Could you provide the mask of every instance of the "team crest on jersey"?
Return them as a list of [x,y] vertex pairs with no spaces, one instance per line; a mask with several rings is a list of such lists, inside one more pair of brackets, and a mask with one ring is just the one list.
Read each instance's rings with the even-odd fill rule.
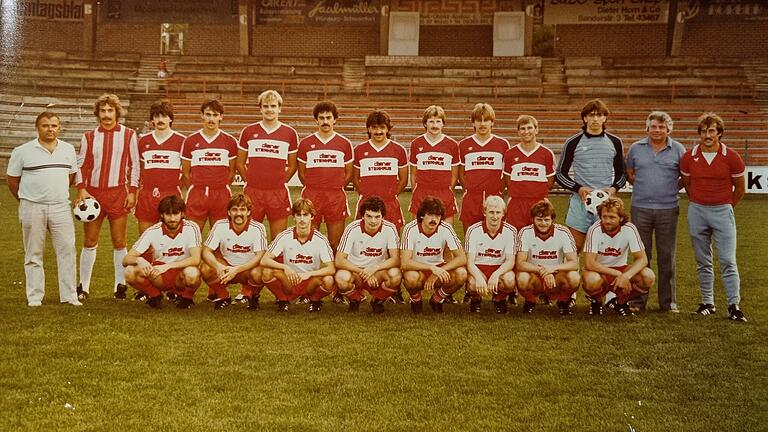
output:
[[253,136],[253,138],[256,138],[260,135],[258,133],[254,133]]
[[418,151],[420,152],[423,151],[423,147],[418,147]]
[[468,151],[472,151],[473,149],[473,148],[471,145],[469,148],[468,146]]
[[516,162],[520,161],[519,160],[519,157],[515,157],[514,160]]
[[312,149],[314,149],[316,147],[315,144],[311,144],[310,147]]
[[369,152],[364,152],[363,154],[364,156],[368,156],[369,154]]

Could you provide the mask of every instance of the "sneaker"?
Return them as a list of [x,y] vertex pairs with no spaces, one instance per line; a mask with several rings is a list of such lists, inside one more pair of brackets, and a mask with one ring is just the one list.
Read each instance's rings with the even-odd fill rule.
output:
[[333,300],[332,300],[334,304],[340,304],[347,303],[348,301],[343,295],[337,292],[336,292],[333,297]]
[[194,305],[194,301],[192,299],[181,297],[178,301],[176,305],[177,310],[178,309],[189,309]]
[[700,304],[698,308],[694,314],[705,315],[710,315],[715,313],[716,309],[714,305],[712,304]]
[[244,304],[248,303],[248,297],[247,297],[241,293],[242,294],[238,294],[232,301],[233,304]]
[[616,297],[613,297],[615,298],[611,298],[608,302],[606,302],[604,306],[609,309],[614,310],[618,309],[617,308],[618,302]]
[[599,301],[593,298],[588,296],[587,298],[590,302],[589,315],[595,316],[599,316],[603,315],[603,304]]
[[309,304],[309,298],[304,296],[301,296],[295,300],[295,304],[301,305],[302,304]]
[[539,299],[543,305],[551,305],[551,300],[548,294],[541,294],[540,296],[539,294]]
[[61,303],[65,304],[68,304],[72,306],[82,306],[82,303],[79,301],[75,299],[73,300],[68,301],[64,302]]
[[434,313],[443,313],[443,303],[441,302],[437,302],[430,299],[429,303],[431,308]]
[[28,303],[28,307],[38,307],[42,306],[42,302],[40,301],[31,301],[29,302]]
[[443,299],[443,303],[448,304],[458,304],[458,302],[453,296],[453,294],[449,294]]
[[[618,315],[623,316],[633,316],[635,315],[628,303],[623,303],[623,304],[616,302],[614,308],[614,310]],[[611,299],[614,300],[616,299]]]
[[481,299],[479,298],[473,298],[470,300],[469,307],[469,311],[472,313],[477,313],[481,312]]
[[117,300],[126,300],[127,286],[124,284],[117,284],[116,289],[115,287],[114,298]]
[[462,301],[462,304],[470,304],[472,300],[473,299],[471,294],[467,292],[466,291]]
[[518,305],[517,294],[516,292],[514,293],[510,293],[508,296],[508,303],[514,306]]
[[77,297],[78,300],[81,301],[87,300],[89,296],[89,293],[83,290],[82,285],[83,284],[78,284],[76,289]]
[[322,311],[323,306],[323,302],[321,301],[312,301],[309,303],[309,307],[308,309],[310,313],[317,313]]
[[392,302],[394,304],[404,304],[405,302],[401,291],[398,291],[394,293],[388,298],[388,301]]
[[560,315],[572,315],[572,309],[571,311],[570,301],[558,301],[557,304],[558,310]]
[[213,302],[218,299],[218,297],[217,295],[212,293],[213,294],[208,294],[207,299],[205,299],[209,302]]
[[166,292],[166,296],[167,300],[173,303],[174,303],[178,302],[181,298],[181,296],[175,292],[171,291]]
[[743,312],[742,312],[737,304],[732,304],[728,306],[728,311],[729,315],[728,316],[729,320],[740,322],[747,322],[747,320]]
[[350,300],[349,303],[348,312],[350,312],[354,313],[359,311],[360,301],[354,300]]
[[570,308],[574,308],[576,304],[576,298],[577,297],[573,296],[567,301],[569,302],[569,306]]
[[289,301],[277,301],[277,311],[280,312],[287,312],[289,308]]
[[526,300],[523,305],[522,313],[527,314],[531,314],[535,308],[536,304],[535,302],[528,301]]
[[384,301],[377,299],[372,299],[371,304],[372,310],[374,314],[380,314],[384,312]]
[[232,302],[231,298],[227,297],[229,298],[222,299],[218,299],[213,302],[213,309],[215,310],[219,310],[224,308],[230,305]]
[[502,300],[500,301],[494,301],[494,305],[495,311],[498,314],[507,314],[508,312],[508,304],[506,300]]
[[248,302],[247,310],[259,310],[260,308],[260,300],[259,295],[253,295],[248,299],[247,304]]
[[147,299],[146,304],[148,306],[151,308],[156,309],[161,309],[162,307],[162,302],[163,296],[161,295],[157,295],[159,296],[152,297]]
[[419,314],[422,313],[423,309],[422,301],[420,300],[418,301],[412,301],[410,302],[410,306],[411,312],[415,314]]
[[136,291],[132,299],[134,301],[144,302],[145,301],[149,298],[146,294],[140,291]]

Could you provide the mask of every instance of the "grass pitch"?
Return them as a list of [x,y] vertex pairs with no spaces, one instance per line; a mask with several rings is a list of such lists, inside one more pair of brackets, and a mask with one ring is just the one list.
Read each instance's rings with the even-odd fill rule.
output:
[[[106,226],[103,231],[90,298],[81,309],[58,304],[54,260],[50,252],[46,255],[47,295],[42,308],[27,308],[24,293],[23,252],[15,202],[8,193],[0,193],[0,222],[9,231],[0,244],[3,288],[0,292],[0,396],[6,414],[0,418],[1,431],[188,431],[282,430],[591,431],[763,431],[768,429],[768,396],[766,330],[768,315],[765,220],[766,199],[750,197],[736,207],[743,308],[751,322],[741,326],[726,320],[724,292],[718,281],[716,288],[717,315],[708,317],[691,316],[699,300],[683,202],[678,237],[678,298],[682,314],[659,314],[653,290],[650,311],[629,319],[607,314],[598,320],[588,317],[582,296],[572,317],[559,318],[554,307],[539,306],[532,316],[522,316],[519,306],[506,316],[497,316],[486,301],[482,315],[469,314],[463,306],[448,306],[444,315],[411,316],[407,305],[388,305],[385,314],[374,317],[365,303],[357,315],[347,314],[345,306],[327,303],[323,313],[309,316],[304,306],[292,305],[288,315],[277,314],[265,289],[260,312],[250,312],[240,305],[215,313],[199,291],[195,308],[183,312],[167,306],[158,312],[132,301],[116,302],[111,299],[112,257]],[[566,198],[554,197],[560,220],[564,219]],[[137,238],[134,222],[129,227],[129,244]]]

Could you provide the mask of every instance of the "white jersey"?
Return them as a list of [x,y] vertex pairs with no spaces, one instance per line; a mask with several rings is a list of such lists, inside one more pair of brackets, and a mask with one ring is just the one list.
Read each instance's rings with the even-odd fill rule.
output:
[[167,264],[185,259],[191,256],[190,251],[192,248],[201,247],[201,234],[197,224],[187,220],[182,220],[182,226],[180,231],[174,237],[170,237],[161,221],[153,225],[142,234],[132,248],[142,254],[152,247],[154,255],[154,260]]
[[441,221],[435,232],[430,236],[426,235],[421,228],[421,224],[415,219],[404,226],[400,249],[403,250],[409,250],[413,252],[412,259],[417,262],[429,265],[439,265],[444,263],[443,257],[445,249],[453,250],[457,250],[461,247],[461,243],[451,225],[443,221]]
[[610,267],[618,267],[627,265],[628,261],[628,252],[637,252],[645,249],[636,227],[631,223],[627,223],[621,226],[617,233],[612,236],[605,232],[599,220],[590,227],[587,233],[584,248],[585,253],[596,253],[598,262],[603,265]]
[[395,225],[388,221],[384,220],[376,233],[369,235],[365,230],[365,224],[364,220],[360,219],[352,222],[346,227],[340,241],[338,251],[348,254],[349,261],[356,266],[363,268],[385,261],[390,257],[388,251],[391,249],[397,249],[399,244],[399,238]]
[[558,224],[553,224],[551,230],[543,236],[538,233],[533,225],[529,225],[522,228],[519,233],[518,240],[518,252],[524,252],[528,253],[528,262],[533,264],[551,267],[565,262],[565,253],[573,253],[577,251],[574,238],[570,232],[565,226]]
[[316,230],[312,230],[308,239],[303,243],[298,240],[297,234],[295,228],[289,228],[278,235],[269,247],[268,251],[276,257],[283,256],[283,263],[293,270],[299,273],[312,271],[320,269],[322,263],[332,262],[334,258],[331,247],[326,237]]
[[253,220],[249,220],[249,222],[241,233],[236,233],[228,219],[221,219],[213,224],[204,245],[213,250],[219,250],[225,260],[229,265],[236,266],[241,265],[249,261],[259,252],[267,250],[266,230],[263,224]]
[[483,220],[472,225],[467,229],[465,239],[465,249],[468,254],[475,255],[475,265],[501,266],[505,261],[507,256],[516,254],[517,246],[517,230],[510,224],[504,222],[495,236],[491,237]]

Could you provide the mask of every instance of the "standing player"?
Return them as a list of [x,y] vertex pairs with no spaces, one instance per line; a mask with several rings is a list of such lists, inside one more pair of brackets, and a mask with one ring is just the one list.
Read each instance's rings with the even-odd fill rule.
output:
[[78,300],[86,300],[90,292],[90,282],[96,258],[96,253],[101,227],[105,217],[109,220],[111,238],[113,247],[114,297],[121,300],[125,299],[127,290],[122,263],[126,253],[126,229],[128,213],[136,204],[140,165],[136,133],[131,129],[119,124],[119,118],[125,114],[118,97],[111,94],[103,94],[94,104],[94,115],[99,119],[99,125],[96,129],[88,131],[83,135],[77,161],[79,169],[77,176],[78,202],[90,196],[94,197],[101,205],[101,213],[95,220],[84,224],[84,237],[80,260],[80,283],[77,288]]
[[689,232],[697,263],[697,275],[699,280],[702,302],[696,312],[702,315],[715,314],[714,295],[714,278],[712,248],[713,240],[717,248],[722,280],[727,296],[729,320],[746,323],[746,317],[740,309],[740,279],[736,259],[736,224],[733,209],[741,200],[745,192],[745,165],[738,153],[728,148],[721,141],[724,130],[724,121],[715,113],[706,113],[699,117],[698,130],[701,140],[695,147],[685,153],[680,163],[683,184],[689,196],[688,218]]
[[[591,226],[588,230],[584,247],[585,263],[583,274],[584,289],[591,303],[589,315],[603,315],[603,298],[607,292],[615,292],[617,301],[615,308],[616,313],[623,316],[634,315],[628,305],[628,301],[648,292],[654,282],[655,276],[652,270],[648,267],[644,247],[636,228],[631,222],[620,198],[610,197],[598,207],[600,220]],[[633,261],[630,266],[627,262],[630,251]]]
[[207,219],[211,226],[217,220],[227,217],[226,207],[231,194],[229,185],[234,178],[237,152],[237,140],[231,135],[219,129],[223,119],[224,107],[219,100],[208,100],[201,105],[201,116],[203,123],[203,128],[185,139],[182,149],[182,175],[185,183],[189,185],[186,198],[188,218],[196,223],[202,232]]
[[297,154],[299,178],[304,186],[302,197],[308,199],[314,204],[317,214],[313,220],[314,227],[319,229],[319,225],[325,221],[329,241],[333,250],[337,249],[344,227],[345,219],[349,214],[346,194],[344,188],[352,176],[353,151],[350,141],[333,130],[338,116],[337,108],[333,102],[323,101],[314,106],[313,115],[318,125],[318,132],[303,138],[299,144]]
[[537,296],[542,295],[556,299],[560,315],[572,315],[570,297],[578,290],[581,280],[579,269],[578,252],[572,235],[566,227],[555,223],[556,213],[552,204],[547,200],[542,200],[531,207],[529,213],[533,223],[521,229],[518,235],[518,245],[516,265],[518,289],[525,300],[523,313],[531,313],[535,307]]
[[[434,312],[442,313],[444,299],[462,286],[467,278],[467,271],[465,267],[468,259],[452,226],[441,220],[445,211],[443,203],[435,197],[426,197],[422,202],[417,212],[416,219],[408,223],[404,228],[400,248],[401,263],[404,285],[410,295],[411,312],[422,313],[422,290],[434,291],[429,303]],[[450,256],[449,262],[444,261],[444,256]]]
[[509,202],[507,208],[506,221],[519,230],[530,224],[531,219],[530,212],[532,206],[541,200],[546,198],[550,189],[554,182],[555,171],[554,158],[552,151],[537,142],[538,126],[537,120],[529,115],[519,115],[517,122],[517,127],[520,143],[507,151],[504,157],[504,175],[507,181],[507,187],[509,195]]
[[399,291],[402,277],[400,269],[399,239],[395,225],[383,219],[386,214],[386,207],[382,199],[372,195],[361,202],[360,208],[361,218],[350,223],[345,229],[335,259],[337,271],[335,277],[339,292],[349,300],[349,310],[353,312],[357,311],[362,297],[362,290],[367,289],[373,297],[371,304],[374,313],[383,313],[385,301],[393,294]]
[[[286,312],[290,301],[301,296],[306,296],[310,299],[309,312],[321,312],[323,305],[322,299],[333,291],[335,269],[333,253],[327,238],[313,228],[312,222],[315,212],[312,202],[303,198],[296,201],[291,207],[296,226],[285,230],[277,235],[262,259],[263,279],[268,289],[276,296],[278,312]],[[278,263],[277,256],[282,258]]]
[[484,220],[471,225],[467,230],[465,241],[465,247],[467,255],[467,269],[468,273],[467,290],[471,294],[471,299],[469,308],[470,312],[480,312],[482,295],[492,294],[496,313],[503,314],[508,312],[507,297],[515,292],[515,272],[514,274],[517,230],[511,225],[504,222],[505,206],[504,199],[494,194],[485,199],[483,206]]
[[366,126],[369,140],[356,146],[354,150],[354,166],[353,183],[360,196],[358,204],[370,196],[378,196],[382,198],[386,206],[386,219],[394,224],[399,231],[403,226],[404,222],[398,196],[405,188],[408,182],[408,161],[405,149],[395,141],[390,140],[392,127],[390,115],[386,111],[375,110],[369,114],[366,120]]
[[483,203],[486,197],[493,195],[501,196],[503,185],[503,158],[509,147],[508,141],[493,134],[492,130],[495,120],[495,112],[489,104],[483,103],[477,103],[471,114],[471,119],[475,133],[459,142],[459,156],[460,164],[458,174],[458,179],[464,190],[461,207],[460,217],[465,233],[468,227],[483,220]]
[[426,132],[412,141],[410,148],[410,177],[413,188],[412,200],[409,209],[410,213],[415,216],[422,200],[427,196],[433,196],[438,198],[446,205],[445,222],[449,224],[453,224],[453,217],[457,210],[454,189],[458,180],[459,159],[457,142],[443,133],[446,117],[444,109],[440,106],[432,105],[425,110],[421,119]]
[[248,310],[259,310],[259,297],[262,287],[262,269],[258,266],[267,247],[266,230],[262,224],[250,219],[252,205],[248,196],[242,193],[236,193],[229,201],[227,205],[228,218],[215,222],[203,246],[202,255],[203,262],[201,269],[202,275],[210,290],[213,290],[217,297],[214,301],[214,309],[224,308],[232,302],[226,285],[239,283],[248,288]]
[[[201,257],[201,235],[198,225],[185,219],[185,203],[179,196],[171,195],[162,199],[159,204],[160,222],[145,230],[123,260],[124,270],[127,282],[148,296],[147,304],[153,308],[160,308],[162,303],[162,291],[170,291],[177,300],[177,309],[188,309],[194,304],[193,297],[201,282],[199,266]],[[153,261],[149,262],[143,255],[151,248],[153,252]]]
[[[602,189],[612,196],[626,184],[626,178],[622,142],[620,138],[605,131],[605,126],[609,111],[604,102],[599,99],[595,99],[586,103],[580,112],[583,123],[582,131],[566,140],[557,169],[556,180],[563,187],[572,192],[566,219],[566,223],[575,239],[578,250],[582,249],[587,231],[599,218],[587,212],[584,203],[588,194],[595,189]],[[571,178],[571,168],[574,174]]]
[[185,137],[171,128],[174,117],[173,107],[168,101],[157,101],[151,105],[149,119],[154,126],[154,131],[139,138],[138,144],[141,163],[140,182],[135,213],[138,223],[139,235],[159,220],[158,206],[161,199],[171,195],[181,195],[179,184],[181,169],[181,150]]
[[279,93],[273,90],[266,90],[259,95],[258,100],[262,116],[261,121],[245,127],[240,133],[237,158],[237,169],[246,183],[244,191],[250,198],[253,205],[252,218],[260,223],[266,217],[269,222],[270,232],[270,239],[274,239],[276,235],[286,229],[288,216],[291,212],[291,201],[287,184],[297,170],[296,154],[299,140],[296,131],[278,120],[283,101]]

